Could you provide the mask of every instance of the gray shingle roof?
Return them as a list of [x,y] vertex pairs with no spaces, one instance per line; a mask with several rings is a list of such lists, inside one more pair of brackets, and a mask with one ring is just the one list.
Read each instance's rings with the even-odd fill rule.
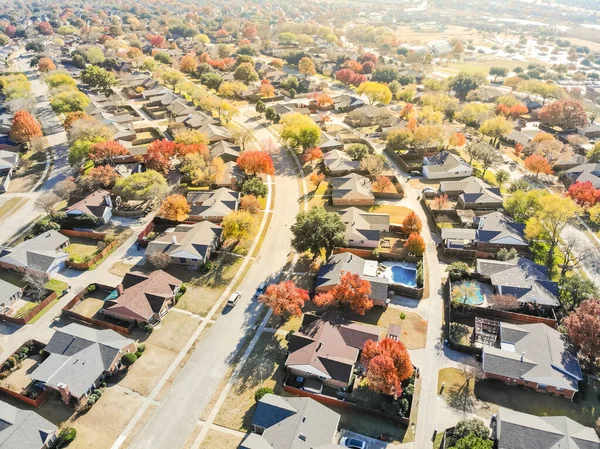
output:
[[469,203],[492,204],[502,204],[503,199],[499,189],[490,186],[482,180],[474,177],[470,177],[457,181],[442,181],[440,184],[440,192],[461,192],[460,195],[464,202]]
[[43,447],[50,438],[57,430],[57,426],[53,424],[33,411],[22,410],[11,405],[3,401],[0,401],[0,449],[39,449]]
[[346,225],[346,240],[350,241],[352,240],[379,241],[380,237],[380,232],[377,228],[384,227],[389,227],[390,223],[390,218],[388,214],[384,214],[368,213],[354,207],[350,207],[343,210],[339,211],[342,220]]
[[23,289],[23,288],[13,284],[2,279],[0,279],[0,303],[3,303],[7,305],[7,301]]
[[67,253],[56,250],[69,241],[69,238],[55,231],[48,231],[32,239],[23,242],[12,248],[4,247],[2,250],[2,257],[0,257],[0,261],[20,267],[26,267],[32,270],[46,272],[53,262],[58,258],[67,258]]
[[442,151],[437,154],[433,156],[424,158],[423,165],[427,165],[430,173],[440,173],[447,172],[451,170],[461,166],[470,168],[472,167],[468,164],[461,158],[447,151]]
[[332,188],[332,194],[334,198],[343,199],[373,199],[374,196],[371,190],[371,183],[368,178],[354,173],[348,175],[343,177],[332,178],[331,182]]
[[190,216],[203,218],[214,217],[224,217],[237,209],[239,197],[240,193],[226,188],[221,188],[214,191],[202,192],[191,192],[187,194],[187,200],[191,207]]
[[324,155],[323,160],[325,167],[334,172],[351,171],[358,170],[360,163],[357,161],[353,161],[351,157],[346,153],[340,150],[332,150]]
[[[162,252],[166,253],[172,257],[205,259],[209,248],[219,239],[224,229],[208,221],[203,221],[193,225],[179,225],[172,231],[166,232],[148,244],[145,254],[151,254],[155,252]],[[172,241],[175,237],[175,242]]]

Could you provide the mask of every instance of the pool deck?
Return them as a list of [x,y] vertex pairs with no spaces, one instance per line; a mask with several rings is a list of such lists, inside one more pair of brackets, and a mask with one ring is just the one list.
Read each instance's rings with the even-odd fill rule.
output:
[[[416,287],[416,275],[417,265],[414,263],[404,261],[394,262],[387,261],[379,263],[387,268],[385,270],[382,274],[382,276],[389,280],[392,284],[403,285],[409,287]],[[392,270],[395,267],[400,267],[404,269],[411,270],[415,270],[415,276],[411,284],[401,282],[397,282],[393,277]]]

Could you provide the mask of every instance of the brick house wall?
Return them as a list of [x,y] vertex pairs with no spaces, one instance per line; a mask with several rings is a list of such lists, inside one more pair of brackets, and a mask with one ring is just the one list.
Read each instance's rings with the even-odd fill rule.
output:
[[542,389],[539,384],[534,382],[529,382],[522,379],[517,379],[486,372],[484,374],[484,379],[496,379],[501,381],[507,385],[512,386],[523,386],[535,390],[536,392],[556,395],[564,397],[570,399],[572,399],[576,391],[573,390],[563,389],[562,390],[552,386],[548,386]]
[[332,201],[334,206],[370,206],[374,204],[374,198],[358,199],[346,199],[342,198],[336,199],[334,198]]

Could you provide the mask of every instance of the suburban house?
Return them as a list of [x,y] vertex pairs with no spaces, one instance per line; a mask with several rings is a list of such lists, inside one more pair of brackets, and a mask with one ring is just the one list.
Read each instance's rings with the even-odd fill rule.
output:
[[315,294],[324,293],[339,284],[340,280],[344,273],[349,272],[360,276],[371,283],[371,293],[370,298],[375,305],[384,306],[389,302],[388,296],[389,280],[382,276],[378,276],[378,261],[366,260],[349,252],[331,255],[328,259],[326,263],[322,265],[318,272],[315,287]]
[[526,251],[528,247],[528,243],[524,235],[525,225],[517,223],[510,217],[500,212],[491,212],[484,215],[476,216],[472,216],[471,228],[441,228],[441,235],[443,248],[469,250],[475,250],[483,252],[494,253],[498,252],[502,247],[507,249],[514,248],[519,251]]
[[577,128],[577,133],[582,136],[589,139],[595,139],[600,138],[600,124],[596,123],[592,124],[590,124],[585,127],[581,128]]
[[590,181],[595,188],[600,188],[600,163],[585,163],[587,164],[582,164],[569,169],[563,172],[563,176],[569,185],[576,182],[582,182]]
[[220,188],[214,191],[207,191],[189,192],[187,195],[187,201],[190,206],[189,221],[199,221],[208,220],[214,222],[221,222],[225,217],[238,208],[240,193],[227,188]]
[[[167,313],[182,285],[182,281],[161,270],[156,270],[147,275],[140,272],[130,272],[125,275],[122,282],[122,292],[113,299],[106,300],[110,305],[102,309],[102,313],[124,321],[131,322],[155,324],[161,321],[163,316]],[[121,289],[117,289],[117,294]]]
[[346,94],[343,94],[333,98],[333,106],[335,110],[342,113],[346,113],[365,105],[364,101],[357,97]]
[[236,162],[240,154],[240,147],[232,144],[222,139],[210,147],[210,156],[214,158],[219,157],[226,163],[231,161]]
[[73,399],[78,402],[89,395],[108,376],[119,370],[121,366],[121,357],[126,353],[135,351],[135,342],[109,329],[99,330],[76,323],[71,323],[64,327],[57,329],[44,349],[50,355],[29,375],[33,381],[47,388],[58,391],[66,404],[70,404]]
[[112,216],[113,203],[109,192],[105,190],[98,190],[74,203],[68,207],[66,212],[67,216],[77,217],[83,215],[90,215],[98,218],[98,224],[106,224],[111,220]]
[[533,389],[538,392],[550,393],[571,399],[578,390],[578,383],[583,377],[576,352],[568,343],[560,332],[544,324],[539,323],[518,325],[500,322],[499,339],[497,346],[484,346],[482,356],[482,367],[485,379],[498,379],[511,386],[523,386]]
[[458,178],[471,176],[474,169],[461,158],[447,151],[442,151],[433,156],[423,158],[423,168],[422,173],[425,178],[432,179],[437,179]]
[[369,340],[378,341],[380,336],[380,331],[379,327],[343,321],[339,316],[321,317],[311,314],[304,314],[301,328],[290,337],[288,347],[288,355],[285,364],[288,374],[295,377],[299,376],[305,379],[313,379],[326,386],[338,389],[346,388],[350,385],[354,370],[365,343]]
[[5,312],[12,304],[23,296],[23,287],[18,286],[2,279],[0,279],[0,314]]
[[215,119],[200,111],[195,111],[195,112],[182,116],[176,117],[175,122],[169,125],[169,129],[174,130],[179,129],[184,126],[191,129],[198,129],[210,124],[211,125],[215,125],[218,123]]
[[348,247],[367,248],[377,248],[379,245],[381,232],[389,232],[390,226],[390,217],[388,214],[368,213],[353,207],[339,211],[342,220],[346,226],[346,239]]
[[33,411],[20,409],[4,401],[0,401],[0,448],[11,449],[46,449],[53,446],[52,443],[56,440],[57,426]]
[[539,265],[524,257],[520,257],[507,261],[501,261],[489,259],[477,259],[477,274],[481,277],[489,280],[495,289],[496,293],[515,296],[520,304],[534,304],[546,307],[558,307],[560,303],[558,298],[559,294],[559,288],[558,283],[550,280],[548,270],[545,266]]
[[326,132],[322,132],[319,142],[317,146],[325,153],[334,150],[344,150],[344,143],[334,136]]
[[552,165],[552,169],[556,172],[567,170],[581,165],[587,163],[587,159],[585,156],[575,153],[567,155],[561,155]]
[[433,55],[437,56],[441,56],[446,55],[453,52],[453,47],[447,40],[443,39],[441,40],[435,41],[428,43],[429,48],[430,48]]
[[237,184],[243,180],[245,176],[241,169],[240,170],[235,161],[225,162],[225,167],[221,179],[216,180],[215,185],[217,187],[222,187],[235,188]]
[[[542,448],[589,449],[600,449],[600,440],[595,430],[590,427],[586,427],[575,421],[565,416],[537,416],[524,413],[505,408],[500,408],[497,415],[495,437],[498,449],[529,449],[536,446]],[[530,442],[535,442],[535,446],[531,446]]]
[[52,230],[31,239],[23,241],[14,247],[0,247],[0,267],[25,273],[30,271],[44,273],[49,277],[63,269],[68,258],[68,254],[62,250],[70,244],[69,238],[56,231]]
[[[19,162],[19,155],[18,148],[12,147],[0,149],[0,193],[6,192],[9,186],[14,169],[18,166]],[[18,151],[12,151],[7,148],[14,148]]]
[[491,187],[484,181],[478,178],[472,176],[462,180],[452,181],[441,181],[439,191],[446,194],[450,198],[457,198],[458,203],[457,208],[468,209],[498,209],[502,207],[503,201],[502,195],[500,189]]
[[201,132],[205,133],[210,143],[215,143],[222,140],[229,141],[233,141],[234,139],[233,135],[225,127],[209,124],[208,124],[201,128],[200,129]]
[[169,255],[173,264],[184,265],[195,267],[203,266],[210,258],[221,242],[221,237],[223,230],[221,227],[208,221],[202,221],[195,224],[181,224],[168,230],[149,243],[146,250],[146,255],[152,254],[158,252]]
[[342,447],[332,442],[338,430],[340,415],[311,398],[307,397],[282,397],[270,393],[263,396],[256,406],[252,422],[252,431],[239,446],[240,449],[333,449]]
[[323,155],[323,162],[326,168],[332,176],[342,176],[358,170],[360,165],[359,161],[355,161],[348,154],[340,150],[333,150]]
[[374,196],[372,192],[372,185],[370,180],[363,176],[353,173],[346,176],[333,178],[331,179],[332,194],[332,201],[334,206],[369,206],[374,204]]

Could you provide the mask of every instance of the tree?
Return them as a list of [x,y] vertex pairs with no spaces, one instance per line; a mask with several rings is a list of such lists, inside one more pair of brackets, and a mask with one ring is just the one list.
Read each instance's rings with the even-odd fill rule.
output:
[[315,173],[313,172],[310,176],[310,181],[315,187],[315,191],[317,190],[321,182],[324,180],[325,176],[323,173]]
[[307,291],[296,286],[293,281],[283,281],[278,284],[272,284],[268,286],[264,294],[260,295],[259,301],[272,309],[274,315],[280,316],[288,314],[295,316],[301,316],[304,303],[310,299]]
[[214,184],[221,180],[225,171],[225,166],[222,159],[219,156],[208,160],[206,156],[200,153],[191,153],[183,156],[182,161],[179,168],[181,172],[189,176],[192,185],[199,186],[209,186]]
[[112,91],[112,87],[116,85],[116,79],[113,74],[100,67],[94,65],[90,65],[82,71],[80,77],[82,82],[93,88],[99,88],[107,97]]
[[112,140],[95,143],[92,145],[89,157],[96,165],[105,164],[114,165],[119,156],[125,156],[130,154],[128,150],[122,145],[116,141]]
[[165,198],[157,214],[165,219],[177,221],[183,221],[188,218],[191,208],[187,202],[186,197],[180,194],[172,194]]
[[445,208],[445,207],[448,203],[449,202],[447,194],[444,193],[439,195],[434,199],[433,203],[433,207],[438,210],[441,210]]
[[358,94],[366,96],[371,104],[377,103],[385,105],[390,103],[392,98],[392,94],[390,90],[386,85],[375,82],[369,81],[363,83],[358,87],[357,92]]
[[256,112],[262,115],[265,112],[266,108],[265,104],[262,100],[258,100],[255,107]]
[[100,64],[105,61],[105,56],[101,48],[100,48],[96,46],[91,46],[87,51],[85,55],[86,60],[91,64],[95,65]]
[[241,81],[247,84],[248,83],[258,81],[259,77],[254,67],[251,63],[242,63],[235,70],[233,75],[235,80]]
[[450,80],[449,86],[460,98],[464,99],[468,93],[475,89],[485,82],[485,76],[480,73],[470,74],[462,72],[455,77]]
[[384,191],[392,186],[392,182],[389,177],[382,175],[378,175],[372,185],[372,189],[376,192],[384,192]]
[[72,124],[78,120],[85,119],[91,119],[91,116],[88,115],[82,111],[76,111],[68,113],[67,113],[63,122],[63,127],[64,125],[65,129],[70,129]]
[[571,185],[568,190],[568,196],[572,198],[577,204],[585,208],[588,208],[593,206],[600,201],[600,189],[596,189],[593,185],[591,181],[586,181],[584,182],[576,182]]
[[161,252],[156,251],[150,254],[146,254],[146,260],[154,270],[162,270],[166,268],[171,262],[171,258],[168,254]]
[[56,69],[55,65],[50,58],[46,57],[42,57],[38,62],[38,69],[40,72],[45,73]]
[[256,215],[261,209],[261,205],[259,200],[253,195],[244,195],[240,201],[239,206],[240,210],[244,210],[252,214],[252,215]]
[[24,274],[22,279],[25,284],[28,295],[32,297],[36,301],[40,301],[48,295],[48,291],[45,287],[48,280],[45,275],[39,272],[35,271],[29,271]]
[[316,295],[313,300],[314,304],[318,307],[336,307],[347,306],[353,311],[362,315],[374,305],[370,298],[371,290],[371,286],[370,282],[364,279],[358,274],[348,272],[344,272],[340,278],[339,283],[323,293]]
[[49,22],[45,21],[37,24],[36,29],[43,35],[48,36],[54,34],[54,31],[52,26]]
[[302,155],[302,160],[304,163],[308,163],[314,161],[319,160],[323,158],[323,154],[322,150],[318,147],[314,147],[305,150]]
[[299,113],[288,113],[283,116],[281,120],[282,127],[281,136],[287,143],[289,145],[294,148],[300,146],[304,149],[315,147],[320,139],[321,133],[320,129],[316,123],[309,116]]
[[450,137],[448,143],[451,146],[455,148],[459,147],[463,147],[466,143],[467,141],[465,135],[461,133],[455,132]]
[[524,223],[536,214],[541,208],[541,198],[550,194],[545,190],[530,190],[532,191],[515,190],[513,194],[505,200],[503,205],[507,212],[519,223]]
[[595,368],[598,364],[600,357],[600,340],[597,335],[600,335],[600,299],[586,299],[579,306],[564,319],[562,323],[565,327],[570,340],[579,350],[579,355],[591,368]]
[[589,162],[596,163],[600,162],[600,142],[597,142],[594,146],[587,154],[587,156],[589,160]]
[[259,92],[262,96],[266,98],[273,97],[274,95],[274,88],[270,81],[268,79],[264,78],[260,83]]
[[508,181],[510,180],[510,174],[507,170],[501,169],[496,172],[496,181],[498,185],[498,188],[501,189],[503,185],[504,184]]
[[375,176],[381,174],[385,168],[385,156],[377,154],[366,154],[360,161],[359,168],[364,171],[368,172],[371,176]]
[[257,197],[266,197],[268,193],[268,188],[259,177],[252,177],[245,180],[241,187],[242,192],[246,195],[253,195]]
[[510,311],[519,308],[520,304],[517,299],[514,295],[506,294],[495,294],[488,297],[488,301],[492,309],[502,310],[506,310]]
[[463,419],[457,423],[452,434],[455,439],[460,439],[465,437],[470,434],[472,434],[479,438],[485,439],[489,437],[490,433],[490,429],[484,422],[479,419],[475,418],[469,419]]
[[192,55],[189,55],[189,54],[182,57],[179,63],[180,70],[184,73],[194,73],[198,65],[196,58]]
[[277,123],[281,120],[279,115],[273,107],[267,107],[265,110],[265,117],[269,122],[273,123]]
[[121,358],[121,364],[127,368],[131,366],[137,361],[137,357],[135,353],[125,353]]
[[420,219],[413,210],[403,219],[402,225],[402,229],[405,235],[410,235],[414,233],[420,234],[422,227],[422,223]]
[[296,218],[296,222],[290,227],[293,235],[292,246],[300,253],[310,251],[315,258],[320,255],[321,250],[325,248],[326,256],[330,255],[334,247],[345,245],[345,238],[346,226],[342,221],[339,214],[327,211],[322,207],[316,207],[306,212],[300,212]]
[[408,129],[401,129],[399,130],[393,130],[388,133],[386,137],[386,148],[393,151],[397,151],[404,150],[408,148],[414,144],[414,137],[412,132]]
[[449,274],[450,280],[460,280],[464,278],[470,271],[469,265],[464,262],[456,261],[458,262],[453,262],[449,265],[446,270]]
[[577,128],[586,126],[588,123],[588,116],[580,101],[571,99],[564,100],[560,100],[547,104],[538,112],[538,116],[541,122],[549,125],[550,126],[559,126],[565,130]]
[[511,123],[507,121],[504,116],[499,115],[489,119],[485,121],[481,124],[480,131],[483,134],[491,138],[492,140],[492,145],[496,145],[498,140],[506,136],[511,132],[513,128]]
[[361,356],[361,362],[367,369],[367,377],[369,389],[382,394],[398,397],[402,394],[402,382],[408,379],[413,375],[414,369],[410,359],[410,355],[402,342],[389,338],[385,338],[379,341],[368,340],[364,345]]
[[75,190],[77,190],[77,185],[72,177],[67,177],[69,178],[64,179],[56,184],[53,191],[59,198],[64,199],[69,199]]
[[552,173],[552,168],[550,164],[547,159],[542,156],[538,154],[533,154],[524,160],[524,166],[530,171],[536,175],[534,176],[538,179],[540,174],[548,175]]
[[423,150],[425,150],[433,146],[440,148],[443,144],[445,139],[443,129],[441,125],[422,125],[415,129],[413,133],[413,137],[415,145]]
[[190,129],[181,131],[176,134],[175,139],[176,144],[189,145],[207,145],[209,142],[207,135],[201,131],[197,130]]
[[67,113],[79,111],[83,111],[91,102],[89,98],[83,93],[77,90],[67,90],[53,95],[50,99],[50,104],[53,110],[57,113]]
[[473,434],[470,434],[465,437],[457,441],[455,445],[449,449],[493,449],[493,441],[488,439],[479,438]]
[[505,77],[508,73],[508,69],[503,67],[491,67],[489,71],[489,74],[494,77],[494,82],[497,82],[497,78],[500,77]]
[[307,57],[303,57],[299,62],[298,65],[298,69],[300,73],[306,77],[308,76],[312,76],[316,75],[316,68],[314,63],[311,58]]
[[56,194],[52,193],[46,193],[39,197],[35,202],[36,207],[42,209],[45,213],[51,217],[54,215],[55,208],[58,202],[60,202],[60,198]]
[[20,110],[15,113],[13,118],[9,136],[12,141],[20,143],[29,143],[33,137],[40,137],[43,135],[41,127],[38,121],[34,118],[32,114],[26,111]]
[[273,161],[270,155],[262,151],[243,151],[237,160],[237,164],[238,168],[244,171],[248,175],[254,176],[260,174],[274,175],[275,170],[274,169]]
[[238,97],[247,90],[247,86],[243,82],[239,81],[225,81],[220,84],[218,91],[220,95],[227,97]]
[[232,212],[224,218],[222,224],[223,230],[223,234],[226,239],[233,239],[238,242],[248,236],[252,231],[256,225],[256,221],[250,212],[240,210]]
[[575,272],[570,276],[561,276],[559,283],[559,298],[563,311],[570,312],[579,306],[583,301],[598,297],[598,290],[593,282],[589,279]]
[[115,170],[114,168],[109,165],[101,165],[93,168],[87,172],[82,179],[83,183],[91,190],[95,190],[99,188],[111,188],[120,176]]
[[424,241],[422,237],[417,233],[411,233],[405,243],[404,248],[410,253],[418,257],[422,256],[425,251],[426,246]]
[[490,145],[483,142],[480,142],[483,144],[479,146],[476,157],[477,159],[482,165],[484,169],[482,175],[483,178],[488,168],[496,166],[498,164],[502,163],[503,159],[498,151]]
[[141,173],[135,173],[126,178],[119,179],[115,184],[113,192],[121,197],[125,200],[148,200],[162,197],[167,193],[168,187],[166,180],[160,173],[151,170]]
[[554,270],[554,250],[558,245],[562,231],[570,222],[580,214],[580,208],[571,198],[563,196],[551,195],[544,195],[538,199],[540,207],[538,211],[527,221],[525,232],[526,237],[531,240],[537,239],[548,244],[547,266],[549,270]]

